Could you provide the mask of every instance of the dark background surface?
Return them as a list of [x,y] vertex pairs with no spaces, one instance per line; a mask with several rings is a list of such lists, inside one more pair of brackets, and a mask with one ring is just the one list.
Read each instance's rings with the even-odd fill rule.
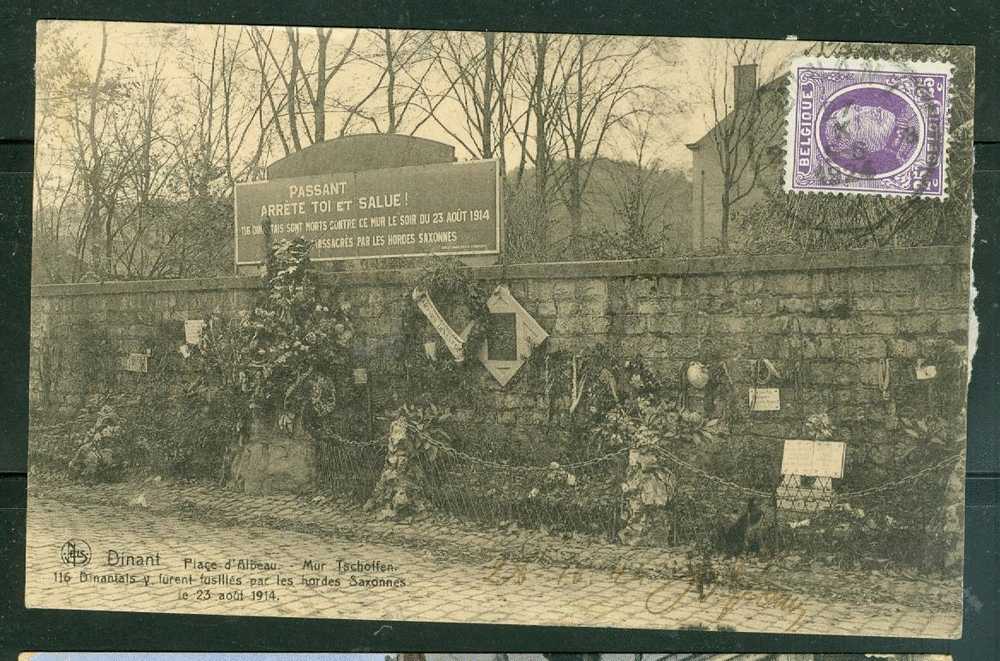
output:
[[[674,1],[556,0],[523,2],[396,1],[358,2],[249,3],[244,0],[146,0],[130,3],[101,0],[0,0],[0,45],[0,251],[3,256],[0,359],[0,431],[0,661],[24,650],[189,651],[459,651],[766,651],[951,652],[959,659],[999,659],[1000,649],[996,630],[1000,532],[997,513],[1000,470],[1000,360],[997,281],[1000,274],[1000,61],[1000,3],[990,0],[943,3],[764,0],[747,4],[717,0]],[[965,626],[961,641],[617,630],[222,617],[27,610],[23,606],[25,487],[27,399],[34,22],[45,18],[467,29],[780,38],[793,34],[805,39],[973,44],[977,47],[976,132],[976,225],[974,265],[979,339],[969,394],[969,430]]]

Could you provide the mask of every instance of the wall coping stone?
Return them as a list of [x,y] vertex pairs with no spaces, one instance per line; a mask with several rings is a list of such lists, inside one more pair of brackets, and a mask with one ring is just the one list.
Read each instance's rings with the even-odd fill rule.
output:
[[[679,277],[689,275],[713,275],[896,268],[920,266],[959,265],[968,267],[971,258],[967,246],[930,246],[879,250],[866,250],[774,255],[731,255],[704,257],[656,258],[612,261],[551,262],[500,266],[466,267],[471,278],[483,280],[533,280],[642,277]],[[34,285],[30,291],[33,298],[145,293],[252,290],[262,286],[262,278],[257,276],[228,276],[207,278]],[[359,286],[400,285],[411,281],[418,269],[340,272],[320,272],[320,283]]]

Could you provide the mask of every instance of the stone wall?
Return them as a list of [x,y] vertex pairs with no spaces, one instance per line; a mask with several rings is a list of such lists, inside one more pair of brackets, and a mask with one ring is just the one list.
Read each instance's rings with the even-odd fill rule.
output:
[[[543,351],[575,351],[598,344],[616,347],[624,354],[641,356],[661,378],[676,379],[688,361],[728,361],[730,379],[745,399],[753,360],[769,358],[782,376],[767,385],[781,387],[782,410],[751,414],[757,429],[780,434],[799,434],[803,416],[821,411],[836,416],[857,414],[887,406],[880,387],[880,359],[891,359],[891,405],[921,407],[932,398],[952,397],[960,407],[963,383],[968,316],[968,252],[959,246],[787,256],[748,256],[543,264],[470,268],[470,276],[509,285],[512,293],[551,335]],[[252,278],[216,279],[36,286],[32,291],[30,399],[34,410],[74,410],[88,391],[142,377],[120,371],[116,358],[129,352],[175,351],[183,339],[183,320],[204,318],[214,311],[232,315],[251,305],[259,281]],[[414,275],[406,270],[323,274],[324,281],[353,302],[369,351],[373,376],[391,374],[394,340],[399,337]],[[490,392],[489,422],[528,426],[542,423],[552,410],[544,395],[544,379],[536,378],[543,356],[535,353],[532,364],[502,389],[483,371],[482,386]],[[938,377],[932,382],[916,382],[913,372],[918,360],[938,366]]]

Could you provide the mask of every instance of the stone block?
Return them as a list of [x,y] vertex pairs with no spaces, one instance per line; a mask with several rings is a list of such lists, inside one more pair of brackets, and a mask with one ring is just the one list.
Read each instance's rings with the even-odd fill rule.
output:
[[528,282],[523,280],[515,281],[508,284],[508,288],[512,295],[523,305],[530,300],[531,296],[530,297]]
[[738,276],[730,276],[727,280],[727,289],[744,296],[756,296],[762,294],[764,289],[764,282],[762,276],[753,274],[742,274]]
[[530,297],[534,300],[539,301],[552,301],[554,298],[555,286],[553,281],[549,280],[531,280],[529,284]]
[[906,294],[885,295],[885,299],[888,310],[900,312],[910,312],[920,310],[921,306],[918,297],[911,292]]
[[573,280],[555,280],[553,283],[552,298],[558,303],[575,297],[575,285]]
[[672,277],[659,277],[655,282],[655,291],[657,296],[667,298],[678,298],[682,296],[683,288],[683,278],[671,276]]
[[668,314],[651,314],[645,316],[645,330],[655,335],[674,334],[681,334],[684,330],[684,316],[677,314],[670,313]]
[[914,299],[915,307],[925,310],[956,310],[967,311],[968,307],[968,298],[964,293],[946,294],[936,294],[924,292],[918,292]]
[[776,300],[776,308],[779,312],[800,313],[812,313],[816,308],[816,301],[812,298],[783,297]]
[[594,279],[584,279],[576,281],[575,294],[577,299],[604,302],[608,299],[608,285],[606,281]]
[[563,314],[578,316],[604,316],[608,311],[607,300],[598,298],[575,299],[567,302],[556,302],[557,309]]
[[846,297],[840,296],[834,297],[824,297],[816,299],[816,313],[829,317],[834,317],[845,318],[849,316],[851,311],[851,301]]
[[752,324],[751,319],[736,316],[722,315],[711,317],[710,326],[714,333],[720,333],[726,335],[737,335],[750,332]]
[[532,304],[525,307],[534,317],[543,316],[555,316],[557,313],[557,305],[552,299],[545,299],[536,301]]
[[964,311],[951,314],[943,314],[938,317],[937,328],[939,333],[966,333],[968,330],[968,312]]
[[826,272],[826,291],[839,294],[853,293],[856,288],[852,271],[840,270],[842,271],[830,271]]
[[886,338],[871,336],[849,337],[843,342],[844,358],[850,359],[857,358],[882,358],[888,356],[888,344]]
[[738,301],[737,308],[741,314],[759,316],[773,314],[778,308],[778,300],[771,298],[764,298],[754,297],[752,298],[744,298]]
[[688,359],[692,360],[698,358],[702,348],[696,338],[684,335],[657,338],[654,351],[649,351],[650,355],[660,355],[671,358],[675,358]]
[[912,313],[914,314],[904,315],[898,319],[898,333],[904,335],[919,335],[932,334],[937,332],[938,322],[938,316],[925,313]]
[[777,274],[768,274],[764,280],[764,289],[770,293],[777,294],[808,296],[812,291],[812,285],[810,275],[801,273],[779,273]]
[[897,331],[897,318],[887,315],[863,315],[853,321],[857,331],[863,334],[888,335],[894,335]]
[[663,299],[649,299],[637,302],[633,309],[639,314],[644,315],[652,315],[671,312],[673,308],[671,301]]
[[721,294],[730,290],[729,282],[725,276],[721,275],[702,275],[690,278],[689,281],[692,285],[689,290],[693,295],[716,294]]
[[639,301],[654,297],[657,293],[656,286],[656,280],[649,278],[634,278],[627,281],[625,288],[625,299],[631,302]]
[[[842,357],[846,348],[844,345],[844,340],[840,338],[825,336],[813,336],[806,341],[802,348],[803,358],[810,359],[831,359]],[[784,336],[773,336],[779,344],[785,341]],[[853,354],[847,354],[848,357],[853,357]]]
[[629,313],[629,314],[620,315],[622,333],[625,335],[639,335],[647,332],[647,327],[646,320],[654,315],[649,315]]
[[249,442],[244,445],[234,461],[232,471],[232,485],[246,493],[262,495],[276,493],[307,493],[314,488],[316,457],[314,443],[308,435],[300,431],[293,433],[283,432],[265,423],[254,424]]
[[881,362],[868,360],[860,362],[860,371],[861,383],[868,386],[879,386],[881,379]]
[[892,269],[878,269],[870,272],[871,282],[874,291],[893,292],[910,292],[919,291],[926,285],[925,280],[920,270]]
[[852,308],[857,311],[862,312],[877,312],[885,310],[887,306],[886,300],[882,296],[876,295],[863,295],[852,298]]
[[829,272],[819,271],[818,272],[809,273],[810,290],[813,294],[822,295],[829,291],[831,288],[829,284]]

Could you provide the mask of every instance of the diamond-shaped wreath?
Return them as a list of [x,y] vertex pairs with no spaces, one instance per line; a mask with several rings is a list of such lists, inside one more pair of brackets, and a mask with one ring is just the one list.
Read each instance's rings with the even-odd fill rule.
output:
[[514,347],[515,353],[513,359],[490,358],[489,339],[484,339],[479,351],[480,361],[501,385],[506,385],[530,357],[533,349],[543,343],[550,336],[513,296],[505,285],[499,285],[487,301],[487,308],[491,314],[514,314]]

